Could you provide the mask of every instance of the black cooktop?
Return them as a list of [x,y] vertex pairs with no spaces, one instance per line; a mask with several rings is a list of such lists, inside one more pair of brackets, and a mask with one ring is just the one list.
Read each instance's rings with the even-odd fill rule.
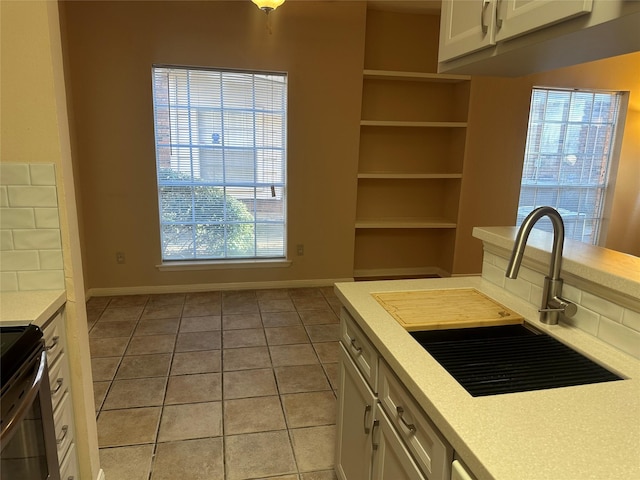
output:
[[28,325],[24,326],[4,326],[0,327],[0,368],[1,386],[3,387],[6,383],[29,357],[33,354],[34,350],[41,348],[43,335],[41,330],[36,325]]
[[473,397],[546,389],[619,380],[623,379],[548,335],[535,333],[521,325],[434,331],[409,332]]

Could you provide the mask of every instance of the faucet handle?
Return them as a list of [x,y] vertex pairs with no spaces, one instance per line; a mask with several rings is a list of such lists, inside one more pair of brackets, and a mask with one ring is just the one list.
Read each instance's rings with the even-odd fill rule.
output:
[[567,317],[573,317],[577,312],[577,306],[573,303],[559,296],[555,296],[547,301],[547,308],[539,309],[538,312],[559,312],[563,313]]

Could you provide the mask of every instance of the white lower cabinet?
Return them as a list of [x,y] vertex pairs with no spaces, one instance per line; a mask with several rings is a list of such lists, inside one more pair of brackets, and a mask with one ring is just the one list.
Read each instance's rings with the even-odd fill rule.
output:
[[[341,330],[352,334],[341,338],[340,349],[339,381],[337,415],[336,472],[339,480],[450,480],[453,450],[398,380],[344,308],[341,315]],[[361,356],[363,351],[372,352],[373,356],[367,355],[368,361],[363,364]],[[373,364],[378,375],[369,375]],[[356,338],[356,348],[352,348],[352,338]]]

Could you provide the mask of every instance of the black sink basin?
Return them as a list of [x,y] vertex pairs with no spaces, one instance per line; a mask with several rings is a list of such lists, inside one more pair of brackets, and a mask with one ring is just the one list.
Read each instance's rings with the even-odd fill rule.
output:
[[422,346],[474,397],[538,390],[620,380],[623,379],[551,337],[534,331],[522,325],[509,325],[505,326],[410,332],[411,336]]

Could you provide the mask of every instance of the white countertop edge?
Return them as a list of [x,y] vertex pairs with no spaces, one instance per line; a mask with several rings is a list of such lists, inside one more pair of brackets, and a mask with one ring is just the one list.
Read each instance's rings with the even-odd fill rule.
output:
[[[525,302],[494,285],[477,277],[346,283],[336,285],[336,293],[378,350],[428,415],[480,480],[486,479],[595,478],[631,478],[636,474],[640,479],[640,464],[634,461],[640,453],[640,362],[577,329],[565,325],[549,326],[539,323],[537,311]],[[371,293],[385,291],[402,291],[469,287],[477,289],[524,316],[527,321],[629,379],[625,381],[484,397],[472,397],[372,298]],[[580,471],[568,469],[566,455],[572,455],[571,469],[578,463]]]
[[[575,276],[606,287],[636,299],[640,299],[640,258],[627,254],[569,239],[565,239],[563,251],[562,271],[569,273]],[[483,241],[508,250],[512,250],[517,232],[517,227],[474,227],[473,236]],[[553,238],[552,234],[534,228],[531,232],[526,247],[525,256],[548,265]]]
[[34,324],[40,327],[63,306],[66,301],[66,294],[65,290],[42,290],[38,291],[0,292],[0,325],[7,326]]

